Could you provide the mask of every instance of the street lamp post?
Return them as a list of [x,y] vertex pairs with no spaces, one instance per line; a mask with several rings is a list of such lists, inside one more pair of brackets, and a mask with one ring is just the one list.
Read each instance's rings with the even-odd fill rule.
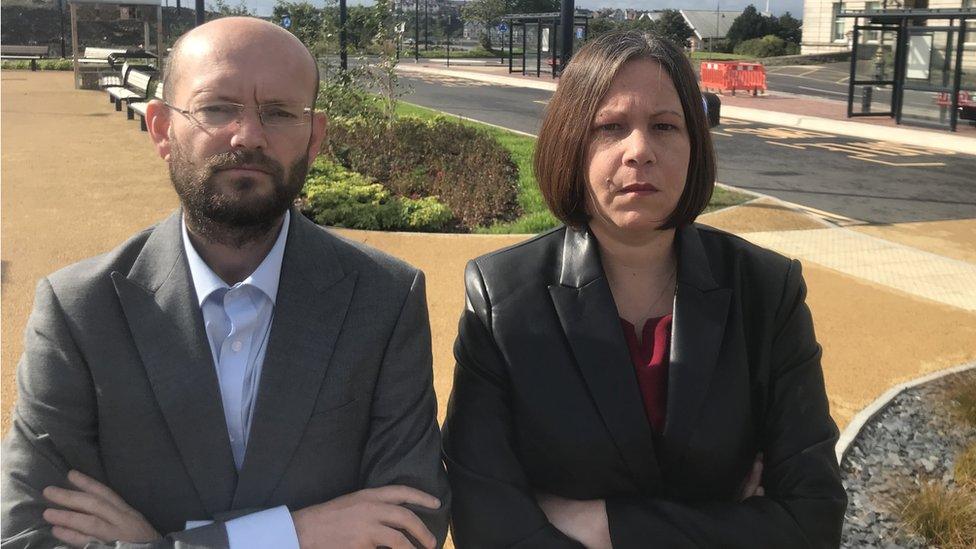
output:
[[447,66],[450,66],[451,40],[451,25],[452,17],[449,13],[447,16],[447,23],[445,31],[447,44],[446,43],[447,51]]
[[64,29],[64,15],[63,10],[64,0],[58,0],[59,15],[60,35],[60,41],[61,57],[62,59],[66,58],[66,47]]
[[195,0],[195,25],[197,26],[202,25],[205,21],[205,11],[204,0]]
[[567,67],[573,52],[575,23],[575,0],[561,0],[561,15],[560,19],[561,31],[560,41],[562,46],[562,52],[561,67]]
[[420,24],[419,13],[419,0],[415,0],[415,39],[414,37],[415,62],[419,62],[419,28]]
[[424,23],[425,51],[428,51],[429,47],[429,0],[424,0],[424,6],[425,10],[424,17]]
[[339,25],[340,23],[339,36],[340,62],[340,67],[344,72],[347,68],[347,33],[346,29],[347,11],[346,0],[339,0]]

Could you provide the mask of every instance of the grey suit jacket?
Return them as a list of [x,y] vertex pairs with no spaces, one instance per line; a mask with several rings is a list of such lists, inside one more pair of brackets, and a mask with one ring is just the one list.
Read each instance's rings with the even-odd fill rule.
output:
[[180,237],[180,211],[138,235],[111,252],[65,268],[39,282],[18,371],[18,396],[11,429],[3,443],[2,482],[2,547],[45,547],[59,545],[41,515],[47,506],[40,490],[49,485],[66,486],[66,472],[73,467],[108,484],[168,537],[168,544],[219,547],[227,544],[223,523],[183,532],[185,520],[226,518],[245,510],[285,505],[294,510],[365,488],[403,483],[434,495],[444,503],[437,512],[413,509],[443,543],[448,526],[449,490],[440,459],[429,328],[423,274],[407,264],[365,246],[338,238],[294,211],[284,254],[277,303],[245,458],[239,474],[235,469],[220,399],[217,378]]

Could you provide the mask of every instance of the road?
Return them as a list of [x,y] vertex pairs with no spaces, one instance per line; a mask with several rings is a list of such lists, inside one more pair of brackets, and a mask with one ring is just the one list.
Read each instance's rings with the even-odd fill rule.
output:
[[[712,132],[719,163],[718,180],[723,183],[773,196],[811,208],[832,213],[843,218],[875,224],[976,218],[976,185],[972,185],[972,174],[976,172],[976,156],[946,153],[922,148],[727,119],[723,119],[723,124]],[[416,104],[531,134],[537,132],[550,92],[492,85],[463,79],[402,74],[400,78],[408,91],[402,100]]]

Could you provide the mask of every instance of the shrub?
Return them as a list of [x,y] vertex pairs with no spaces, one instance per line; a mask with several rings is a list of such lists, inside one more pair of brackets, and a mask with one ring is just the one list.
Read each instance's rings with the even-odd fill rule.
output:
[[441,231],[452,221],[451,211],[432,196],[419,199],[406,198],[393,195],[388,189],[364,176],[347,170],[332,162],[319,159],[314,165],[305,184],[303,200],[303,212],[320,224],[341,227],[372,230]]
[[902,500],[899,511],[902,521],[912,530],[924,538],[928,544],[948,548],[970,548],[976,546],[976,495],[973,491],[960,487],[947,487],[935,480],[921,486],[919,492],[908,496]]
[[361,119],[351,119],[334,125],[330,142],[331,153],[342,165],[379,181],[396,194],[409,197],[437,196],[451,209],[460,225],[468,230],[500,220],[514,219],[518,215],[517,192],[518,170],[509,151],[484,131],[441,117],[425,120],[407,117],[395,119],[391,124],[373,124]]
[[954,469],[954,479],[959,484],[969,488],[976,494],[976,443],[970,445],[961,452],[956,455]]
[[955,415],[960,421],[976,427],[976,376],[971,376],[961,379],[958,383],[954,384],[949,396],[950,396],[951,409],[955,410]]
[[351,81],[349,77],[339,76],[333,79],[321,81],[319,94],[316,103],[316,108],[327,113],[330,120],[330,125],[334,126],[348,120],[378,120],[382,118],[381,98],[367,92]]
[[735,46],[734,51],[735,54],[761,58],[794,54],[800,53],[797,44],[788,43],[784,40],[774,35],[768,35],[761,38],[753,39],[744,41]]
[[[73,69],[72,65],[73,61],[70,59],[41,59],[36,61],[38,70],[44,70],[65,71]],[[1,66],[2,70],[30,70],[30,60],[9,60],[3,61]]]

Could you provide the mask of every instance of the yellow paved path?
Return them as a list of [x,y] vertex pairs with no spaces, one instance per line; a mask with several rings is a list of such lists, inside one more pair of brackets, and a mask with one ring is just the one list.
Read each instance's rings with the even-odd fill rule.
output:
[[[5,71],[0,75],[2,95],[0,177],[2,181],[2,277],[0,315],[2,322],[2,429],[5,433],[16,392],[14,373],[36,279],[67,264],[110,249],[135,232],[166,216],[177,204],[164,166],[137,125],[114,111],[101,92],[73,90],[69,73]],[[932,371],[976,359],[976,314],[918,297],[804,261],[805,271],[819,339],[824,347],[824,366],[833,415],[842,428],[858,410],[895,384]],[[451,347],[462,302],[462,272],[466,259],[526,238],[466,235],[437,235],[341,231],[413,263],[426,271],[434,344],[435,381],[442,414],[450,389],[453,366]],[[970,263],[976,262],[976,236],[972,220],[862,230],[873,235]],[[763,201],[714,214],[701,220],[741,234],[821,228],[822,224],[774,203]]]

